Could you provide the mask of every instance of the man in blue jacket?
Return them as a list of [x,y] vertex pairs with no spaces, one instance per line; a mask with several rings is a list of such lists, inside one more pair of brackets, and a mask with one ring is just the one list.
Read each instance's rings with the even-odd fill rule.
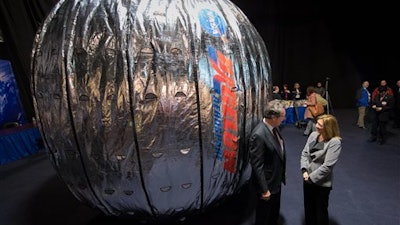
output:
[[366,110],[369,105],[371,97],[369,96],[371,96],[367,88],[369,87],[369,83],[368,81],[364,81],[361,88],[357,90],[356,99],[356,105],[358,108],[358,118],[357,123],[358,127],[365,129],[365,120]]

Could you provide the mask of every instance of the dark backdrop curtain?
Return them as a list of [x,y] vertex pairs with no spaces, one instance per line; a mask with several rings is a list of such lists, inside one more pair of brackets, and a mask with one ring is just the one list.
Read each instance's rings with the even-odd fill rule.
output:
[[[386,79],[390,87],[395,88],[395,82],[400,79],[397,65],[400,59],[398,51],[399,36],[394,34],[399,20],[393,4],[380,4],[376,2],[352,1],[275,0],[271,1],[255,0],[249,1],[231,0],[243,10],[265,40],[270,56],[273,82],[281,87],[285,82],[292,88],[294,82],[299,82],[304,90],[310,85],[315,85],[318,80],[328,85],[329,95],[333,108],[345,108],[354,107],[355,90],[359,88],[363,80],[370,80],[370,90],[379,85],[380,80]],[[331,79],[326,83],[327,77]]]
[[[371,89],[379,85],[379,80],[384,79],[388,80],[389,86],[394,87],[395,81],[399,79],[397,65],[400,60],[398,50],[395,50],[399,39],[394,36],[395,30],[398,26],[396,7],[375,2],[340,1],[286,0],[231,0],[241,8],[262,36],[269,52],[273,83],[280,86],[286,82],[291,88],[294,82],[299,82],[304,90],[310,85],[315,85],[317,81],[325,82],[327,77],[330,77],[328,89],[333,108],[354,107],[354,97],[356,89],[360,87],[362,80],[369,80]],[[21,91],[21,97],[28,115],[33,116],[33,111],[29,77],[30,73],[30,60],[34,35],[52,7],[56,4],[57,0],[1,0],[0,5],[0,28],[3,32],[6,42],[0,43],[1,57],[11,60],[18,84]]]

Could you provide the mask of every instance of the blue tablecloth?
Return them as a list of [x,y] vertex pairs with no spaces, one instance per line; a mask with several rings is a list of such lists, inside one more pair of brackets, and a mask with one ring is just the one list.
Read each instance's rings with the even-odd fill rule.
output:
[[296,111],[294,107],[290,107],[286,108],[286,118],[284,122],[283,120],[283,124],[293,124],[297,121],[299,120],[303,120],[304,118],[304,114],[306,107],[300,106],[297,107],[298,116],[296,115]]
[[26,116],[21,102],[19,96],[19,91],[14,75],[10,61],[0,59],[0,119],[0,129],[5,124],[9,122],[18,122],[19,124],[23,124],[27,123]]
[[30,125],[22,126],[14,129],[10,129],[10,131],[4,132],[5,130],[0,131],[0,165],[9,162],[23,158],[39,151],[38,141],[41,137],[39,130],[37,128]]

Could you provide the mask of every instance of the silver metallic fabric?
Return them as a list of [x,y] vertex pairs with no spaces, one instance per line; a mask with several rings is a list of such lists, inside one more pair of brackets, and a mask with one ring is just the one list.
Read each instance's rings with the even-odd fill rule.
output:
[[250,168],[247,156],[247,141],[252,128],[261,117],[265,104],[270,98],[270,68],[268,55],[265,44],[256,30],[239,8],[227,0],[62,0],[54,8],[37,33],[32,54],[32,91],[38,124],[52,163],[58,174],[77,199],[100,210],[108,215],[123,216],[136,216],[151,220],[181,219],[210,207],[236,193],[250,177]]

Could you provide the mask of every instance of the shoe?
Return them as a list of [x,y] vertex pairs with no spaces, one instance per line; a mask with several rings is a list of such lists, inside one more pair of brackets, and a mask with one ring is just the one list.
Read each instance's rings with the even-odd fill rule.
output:
[[365,129],[367,128],[363,126],[359,126],[359,128],[364,129]]
[[370,142],[374,142],[378,139],[375,137],[371,137],[366,141]]

